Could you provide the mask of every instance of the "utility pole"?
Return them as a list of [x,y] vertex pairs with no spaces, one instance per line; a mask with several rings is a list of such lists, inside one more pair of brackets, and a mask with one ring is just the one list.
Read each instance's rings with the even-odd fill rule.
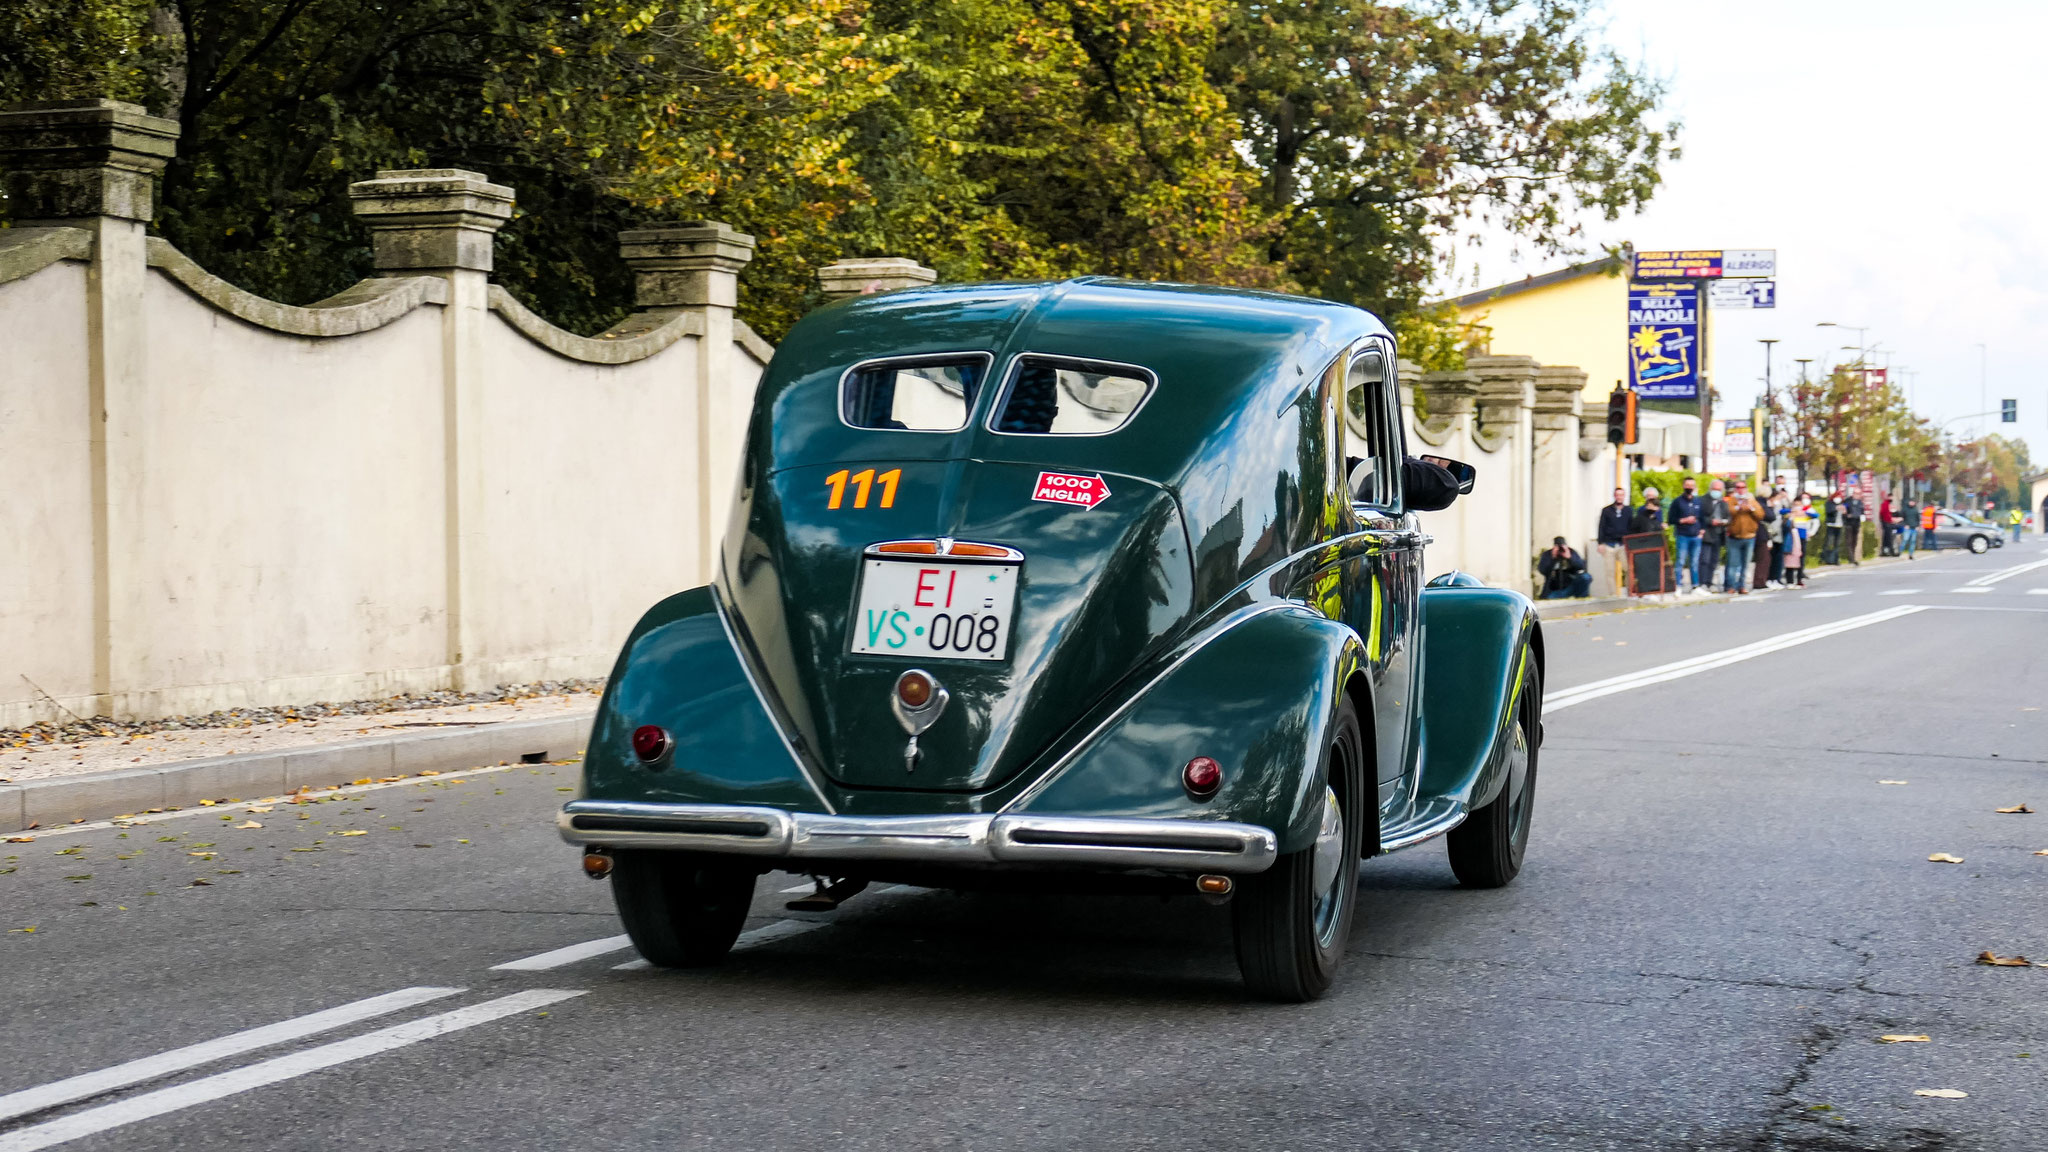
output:
[[1771,431],[1775,402],[1772,374],[1773,345],[1781,341],[1771,338],[1758,339],[1765,349],[1766,362],[1764,402],[1757,409],[1753,421],[1753,448],[1758,452],[1759,464],[1754,487],[1760,493],[1771,472],[1772,437]]
[[1975,345],[1980,354],[1980,410],[1988,409],[1988,387],[1987,383],[1988,375],[1988,353],[1986,344],[1980,342]]
[[[1800,382],[1803,386],[1808,383],[1808,366],[1813,362],[1813,358],[1795,358],[1795,362],[1800,366]],[[1797,466],[1796,481],[1799,495],[1804,495],[1806,478],[1805,469],[1803,463]],[[1793,417],[1796,429],[1798,419],[1796,405],[1793,409]]]

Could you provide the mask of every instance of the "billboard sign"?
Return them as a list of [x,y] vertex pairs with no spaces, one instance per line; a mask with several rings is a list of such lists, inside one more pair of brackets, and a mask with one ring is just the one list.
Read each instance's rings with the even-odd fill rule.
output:
[[1723,274],[1723,252],[1719,250],[1642,251],[1634,254],[1632,280],[1666,280],[1719,279]]
[[1715,421],[1711,429],[1708,447],[1708,472],[1716,474],[1752,474],[1756,472],[1758,464],[1754,426],[1749,418]]
[[1646,399],[1697,399],[1699,395],[1699,315],[1700,293],[1695,285],[1630,284],[1628,296],[1627,337],[1631,388]]
[[1708,292],[1710,306],[1716,309],[1770,309],[1775,307],[1775,281],[1767,279],[1723,279],[1710,282]]

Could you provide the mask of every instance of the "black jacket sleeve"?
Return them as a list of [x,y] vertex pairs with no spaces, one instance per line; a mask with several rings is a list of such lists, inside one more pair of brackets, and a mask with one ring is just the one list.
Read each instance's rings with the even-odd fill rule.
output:
[[1457,481],[1449,471],[1440,466],[1413,456],[1405,456],[1403,460],[1403,485],[1405,502],[1408,509],[1415,511],[1435,511],[1449,507],[1459,495]]

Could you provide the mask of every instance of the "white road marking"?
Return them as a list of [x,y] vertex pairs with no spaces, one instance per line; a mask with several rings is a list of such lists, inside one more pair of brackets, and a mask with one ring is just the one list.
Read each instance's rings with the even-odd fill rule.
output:
[[[826,921],[779,920],[741,934],[736,940],[734,946],[735,950],[797,935],[826,926]],[[651,964],[643,958],[612,966],[614,971],[634,971],[652,968]]]
[[2048,587],[2032,588],[2027,590],[2027,595],[2048,595]]
[[1973,579],[1967,583],[1973,586],[1989,586],[2023,573],[2048,566],[2048,560],[2041,560],[2014,566]]
[[525,991],[296,1052],[0,1135],[0,1152],[30,1152],[277,1083],[586,994],[582,991],[541,989]]
[[598,956],[622,950],[631,946],[630,936],[621,934],[614,936],[567,946],[520,959],[492,966],[491,970],[504,971],[547,971]]
[[1806,599],[1840,597],[1851,595],[1850,591],[1845,590],[1841,591],[1822,591],[1805,593],[1801,598]]
[[0,1122],[73,1102],[182,1071],[231,1056],[298,1039],[465,991],[450,987],[412,987],[225,1036],[0,1096]]
[[814,883],[808,882],[779,890],[779,894],[808,894],[815,891],[816,887]]
[[1985,586],[1966,586],[1948,590],[1952,593],[1957,594],[1988,594],[1993,590],[1989,587]]
[[1927,610],[1926,605],[1903,605],[1785,634],[1749,644],[1561,690],[1545,697],[1545,711],[1553,711],[1593,699],[1653,684],[1670,681],[1742,661],[1832,635]]
[[1907,588],[1903,589],[1895,589],[1883,590],[1877,593],[1879,595],[1890,596],[1911,595],[1919,594],[1922,590],[1918,588]]
[[[154,824],[174,819],[207,814],[218,816],[246,810],[253,806],[271,806],[290,803],[293,793],[261,799],[239,800],[229,804],[193,807],[153,814],[139,814],[117,820],[107,820],[24,831],[19,834],[41,839],[56,835]],[[411,785],[445,784],[464,781],[472,777],[536,766],[523,764],[509,764],[457,771],[450,770],[431,777],[409,777],[401,780],[363,785],[342,785],[329,788],[309,789],[306,796],[307,801],[347,800],[360,793]],[[348,794],[337,797],[336,793]]]

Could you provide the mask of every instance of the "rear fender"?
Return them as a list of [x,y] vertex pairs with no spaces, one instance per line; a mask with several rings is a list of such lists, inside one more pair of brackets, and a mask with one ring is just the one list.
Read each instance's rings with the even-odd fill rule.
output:
[[1506,778],[1510,727],[1521,700],[1524,668],[1531,662],[1542,672],[1541,634],[1534,606],[1526,596],[1503,588],[1451,586],[1425,588],[1420,595],[1424,666],[1421,712],[1423,761],[1417,799],[1450,798],[1467,812],[1483,806],[1497,795]]
[[[1005,811],[1235,821],[1271,828],[1280,838],[1281,852],[1298,851],[1312,843],[1319,826],[1324,753],[1346,683],[1363,660],[1364,649],[1354,630],[1296,604],[1245,609],[1212,632],[1108,721],[1098,734],[1055,764],[1048,774],[1007,806]],[[1184,765],[1195,756],[1209,756],[1221,764],[1225,778],[1217,793],[1204,801],[1190,796],[1181,781]]]
[[[597,712],[584,763],[583,798],[657,802],[751,804],[801,811],[833,811],[771,718],[735,646],[712,587],[705,586],[672,595],[649,609],[635,626],[620,655]],[[631,749],[631,732],[646,724],[660,725],[671,734],[674,748],[652,767],[641,763]]]

